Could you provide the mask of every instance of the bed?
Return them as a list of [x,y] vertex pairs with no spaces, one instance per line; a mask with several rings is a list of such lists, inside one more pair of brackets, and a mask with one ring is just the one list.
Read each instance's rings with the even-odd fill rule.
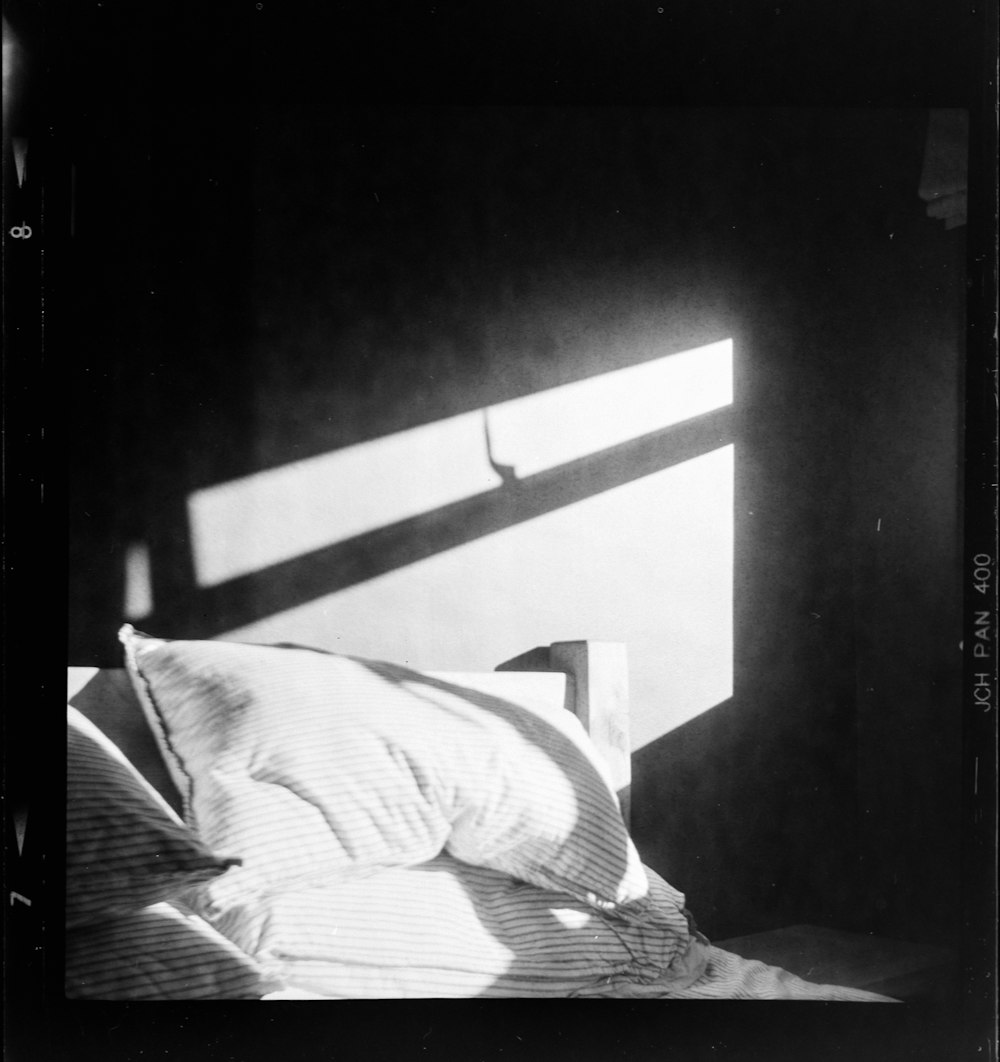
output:
[[763,999],[885,1001],[890,997],[850,987],[811,983],[789,971],[712,945],[698,930],[683,894],[643,862],[628,833],[630,781],[625,647],[612,642],[560,642],[528,652],[488,672],[431,672],[292,645],[271,646],[155,638],[126,625],[121,630],[123,668],[68,668],[66,996],[95,1000],[493,998]]

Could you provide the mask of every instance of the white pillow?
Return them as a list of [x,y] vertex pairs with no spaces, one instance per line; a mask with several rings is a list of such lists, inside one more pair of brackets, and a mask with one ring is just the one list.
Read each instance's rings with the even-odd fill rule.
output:
[[66,932],[65,995],[72,999],[147,1001],[199,999],[256,999],[283,986],[281,982],[265,976],[258,964],[186,906],[175,901],[158,903],[125,915]]
[[218,856],[191,831],[142,777],[117,747],[73,706],[67,707],[66,851],[66,925],[70,928],[106,920],[177,896],[195,884],[217,877],[239,861]]
[[311,887],[291,887],[260,902],[230,906],[215,922],[220,931],[253,956],[269,976],[287,986],[288,999],[304,993],[320,998],[427,998],[516,997],[550,998],[618,991],[624,986],[654,987],[656,993],[688,986],[702,973],[704,950],[691,938],[683,911],[683,897],[650,870],[651,893],[643,919],[626,922],[566,895],[519,882],[500,872],[463,863],[446,854],[420,866],[386,868],[365,878]]
[[208,845],[241,856],[244,866],[220,883],[219,902],[247,889],[262,893],[289,883],[348,878],[380,867],[418,865],[446,850],[467,863],[489,867],[630,917],[640,915],[649,884],[590,740],[570,712],[558,718],[398,666],[308,650],[204,641],[170,641],[148,637],[126,625],[120,633],[134,685],[184,802],[185,818]]

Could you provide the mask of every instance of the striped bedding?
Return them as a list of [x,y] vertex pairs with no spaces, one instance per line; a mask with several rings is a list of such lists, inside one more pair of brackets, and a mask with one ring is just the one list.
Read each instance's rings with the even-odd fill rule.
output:
[[[68,863],[86,877],[99,854],[103,865],[141,871],[136,880],[110,875],[110,897],[99,892],[67,934],[66,995],[87,999],[226,999],[557,998],[878,1000],[869,993],[815,984],[715,948],[690,927],[683,895],[638,860],[605,771],[582,728],[569,713],[516,705],[395,666],[302,650],[151,639],[127,627],[121,632],[131,677],[185,803],[183,823],[104,736],[70,708],[70,750],[80,801],[68,843]],[[131,820],[115,810],[124,783]]]
[[218,876],[239,860],[220,858],[178,820],[166,803],[151,795],[151,788],[95,726],[73,708],[69,706],[67,736],[66,870],[67,878],[66,927],[84,926],[121,914],[126,914],[173,896],[189,886]]
[[73,930],[66,938],[65,989],[67,998],[117,1001],[164,1001],[202,999],[257,999],[285,984],[266,976],[256,962],[177,900],[149,905],[141,910]]
[[561,893],[536,887],[489,868],[469,866],[445,854],[420,866],[382,870],[367,878],[301,889],[292,888],[240,908],[232,907],[215,923],[221,932],[255,957],[267,974],[297,988],[336,998],[507,997],[557,998],[603,991],[614,985],[689,984],[702,973],[701,952],[693,951],[682,896],[650,870],[650,901],[642,918],[624,919]]
[[348,885],[285,893],[262,906],[255,917],[219,926],[255,956],[267,976],[283,981],[284,987],[265,996],[265,1000],[436,998],[513,998],[738,999],[882,1002],[886,998],[856,989],[809,983],[786,971],[725,952],[690,933],[683,911],[684,897],[648,868],[651,901],[643,922],[621,920],[560,894],[546,891],[486,869],[466,866],[445,855],[420,867],[391,869]]
[[257,999],[283,982],[267,979],[255,961],[178,900],[181,894],[209,878],[223,874],[234,860],[218,858],[194,835],[118,749],[95,725],[72,706],[67,707],[67,740],[66,923],[64,981],[66,998],[100,1000]]
[[[396,665],[303,649],[151,638],[126,625],[120,632],[134,686],[184,801],[185,819],[212,849],[238,852],[244,864],[239,887],[264,892],[294,884],[349,878],[391,866],[414,866],[436,857],[443,849],[466,863],[488,867],[603,908],[641,914],[649,886],[605,770],[580,722],[565,710],[543,712]],[[221,908],[233,891],[225,884],[216,899]]]

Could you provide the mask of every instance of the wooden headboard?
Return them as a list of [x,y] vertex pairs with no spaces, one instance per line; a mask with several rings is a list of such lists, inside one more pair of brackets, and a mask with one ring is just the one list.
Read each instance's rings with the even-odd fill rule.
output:
[[[628,726],[628,684],[626,646],[622,643],[591,641],[565,641],[534,649],[502,664],[494,672],[428,672],[432,677],[509,700],[542,703],[570,710],[580,719],[607,765],[618,793],[626,823],[629,815],[630,753]],[[171,779],[124,668],[70,667],[68,671],[68,701],[108,736],[179,814],[182,800]]]

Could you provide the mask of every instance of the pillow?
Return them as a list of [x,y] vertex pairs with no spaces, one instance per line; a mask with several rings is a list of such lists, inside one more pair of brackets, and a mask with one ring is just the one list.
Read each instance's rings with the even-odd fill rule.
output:
[[76,927],[131,912],[176,895],[193,884],[210,880],[240,861],[215,857],[150,789],[121,753],[109,751],[110,741],[70,705],[67,718],[66,926]]
[[107,921],[70,930],[66,936],[65,993],[67,998],[98,1000],[256,999],[281,987],[281,982],[265,977],[258,964],[189,909],[176,902],[164,902]]
[[294,883],[349,877],[381,867],[421,864],[446,850],[466,863],[493,868],[539,886],[565,892],[597,906],[638,914],[649,885],[591,741],[571,712],[544,713],[398,666],[306,649],[200,641],[169,641],[145,636],[127,625],[120,631],[130,674],[184,802],[185,817],[210,847],[241,853],[245,866],[208,890],[222,906],[251,891],[260,894]]
[[[173,822],[182,825],[182,820],[171,805],[133,761],[128,757],[120,746],[102,730],[98,724],[72,704],[68,704],[67,709],[68,724],[75,730],[89,738],[96,744],[112,759],[123,765],[133,781],[146,793],[151,801]],[[131,684],[129,690],[131,694]]]
[[651,890],[644,919],[626,922],[566,895],[519,882],[496,870],[470,866],[446,854],[419,866],[386,868],[366,878],[310,887],[290,888],[259,903],[230,908],[216,923],[220,931],[257,959],[264,971],[286,985],[286,999],[302,993],[345,999],[507,997],[555,998],[603,992],[626,985],[657,992],[685,987],[702,975],[705,951],[689,934],[682,896],[649,870]]

